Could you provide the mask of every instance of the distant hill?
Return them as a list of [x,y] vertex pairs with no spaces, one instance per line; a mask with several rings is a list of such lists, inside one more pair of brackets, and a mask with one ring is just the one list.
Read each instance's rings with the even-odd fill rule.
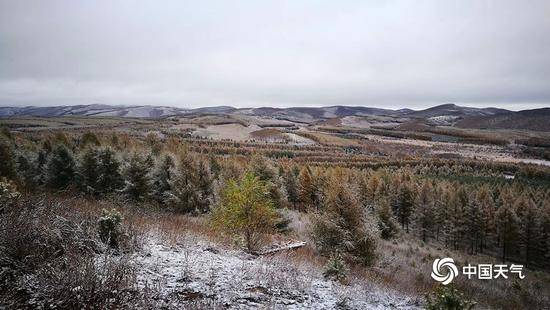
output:
[[445,104],[433,107],[424,110],[408,112],[406,115],[415,117],[424,118],[447,116],[461,117],[482,116],[505,114],[511,113],[511,111],[503,109],[493,108],[480,108],[464,107],[453,104]]
[[185,113],[190,110],[180,108],[160,106],[121,106],[111,105],[94,104],[90,105],[61,106],[45,107],[0,107],[0,117],[28,116],[49,117],[69,116],[73,115],[82,116],[110,116],[125,117],[148,118],[156,118]]
[[130,106],[93,104],[87,105],[40,107],[0,107],[0,117],[35,116],[41,117],[78,116],[104,116],[146,118],[160,118],[181,115],[221,114],[226,115],[243,115],[286,120],[301,123],[311,123],[350,116],[371,116],[392,117],[411,120],[406,123],[415,128],[419,126],[455,126],[463,128],[515,129],[521,129],[541,131],[550,131],[550,108],[527,110],[516,112],[495,108],[476,108],[459,106],[455,104],[444,104],[421,110],[402,109],[396,110],[357,106],[301,107],[279,108],[270,107],[250,108],[236,108],[229,106],[218,106],[189,109],[163,106]]
[[456,123],[456,127],[466,128],[489,129],[518,129],[538,131],[550,131],[550,108],[540,108],[542,109],[525,110],[517,112],[513,112],[488,116],[482,116],[466,118],[461,120]]

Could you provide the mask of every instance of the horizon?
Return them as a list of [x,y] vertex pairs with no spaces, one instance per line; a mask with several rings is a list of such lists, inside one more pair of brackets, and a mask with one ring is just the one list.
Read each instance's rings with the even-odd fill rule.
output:
[[273,108],[279,109],[302,108],[319,108],[342,107],[358,107],[378,109],[397,111],[400,110],[405,110],[420,111],[446,105],[453,105],[464,108],[493,109],[501,109],[515,112],[529,110],[545,109],[550,108],[550,106],[538,106],[519,109],[510,108],[508,107],[504,108],[496,106],[480,106],[452,103],[443,103],[439,104],[412,108],[406,107],[384,107],[364,105],[325,105],[321,106],[317,105],[297,106],[255,106],[241,107],[230,105],[214,105],[191,107],[183,107],[168,105],[142,104],[115,104],[94,103],[90,104],[73,104],[55,105],[57,104],[49,105],[8,105],[0,104],[0,108],[48,108],[61,107],[84,106],[102,105],[105,106],[125,108],[140,107],[164,107],[186,109],[191,110],[205,108],[227,107],[237,109],[250,109]]
[[434,1],[415,3],[400,1],[381,3],[373,1],[359,2],[350,0],[342,2],[247,1],[232,3],[212,1],[127,2],[87,3],[58,0],[45,3],[0,1],[0,103],[11,106],[53,106],[93,104],[156,105],[189,108],[226,105],[240,108],[261,107],[315,107],[340,105],[395,109],[423,109],[448,102],[479,108],[492,107],[516,110],[550,107],[550,33],[550,3],[542,0],[531,1],[528,6],[520,1],[464,1],[453,3]]

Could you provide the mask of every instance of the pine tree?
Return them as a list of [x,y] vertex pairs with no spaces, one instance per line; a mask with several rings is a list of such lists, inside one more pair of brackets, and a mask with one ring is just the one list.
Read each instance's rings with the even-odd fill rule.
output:
[[541,227],[542,227],[541,240],[541,247],[543,254],[543,259],[546,263],[546,267],[550,267],[550,200],[546,199],[542,208]]
[[275,177],[276,172],[272,164],[264,157],[256,154],[252,156],[249,170],[255,175],[258,176],[261,181],[266,182],[273,181]]
[[150,178],[151,162],[148,158],[137,153],[133,153],[123,171],[124,181],[124,186],[121,191],[123,195],[132,200],[141,201],[148,199],[150,192],[150,188],[151,182]]
[[408,233],[409,229],[410,218],[413,211],[414,203],[414,198],[412,190],[409,184],[405,183],[400,186],[397,196],[393,204],[393,208],[394,212],[398,219],[403,229]]
[[378,219],[378,226],[382,238],[387,240],[392,238],[396,236],[399,231],[398,225],[393,216],[391,211],[390,204],[387,200],[382,200],[378,205],[376,211]]
[[518,237],[519,224],[519,220],[517,216],[513,207],[509,203],[505,203],[497,210],[496,215],[497,227],[502,243],[502,261],[505,262],[507,257],[509,256],[509,252],[516,246]]
[[[326,193],[330,183],[326,171],[319,169],[315,169],[312,176],[313,186],[313,206],[316,211],[320,211],[324,206],[326,198]],[[346,181],[341,177],[342,182]]]
[[198,178],[197,183],[199,195],[198,202],[198,210],[202,213],[206,213],[210,210],[210,206],[213,201],[213,178],[209,168],[205,161],[199,161],[198,165],[197,176]]
[[448,224],[450,229],[449,234],[451,245],[454,250],[458,250],[463,242],[463,238],[466,232],[468,223],[466,221],[466,216],[469,200],[466,191],[462,185],[455,185],[456,190],[451,193],[449,204],[449,219]]
[[540,235],[539,226],[539,217],[540,215],[536,205],[529,197],[522,195],[515,201],[514,208],[518,217],[519,222],[518,237],[518,242],[524,253],[524,264],[528,267],[533,257],[538,248],[538,239]]
[[479,205],[480,210],[481,214],[481,233],[479,247],[479,252],[482,253],[484,249],[487,245],[489,239],[495,232],[495,207],[493,199],[489,190],[487,186],[482,186],[478,191],[476,195],[476,200]]
[[306,210],[311,210],[314,208],[315,194],[314,184],[312,178],[310,169],[307,167],[303,167],[298,177],[298,195],[301,207],[301,210],[305,211]]
[[19,178],[24,184],[27,189],[32,191],[38,185],[36,181],[37,170],[35,166],[33,161],[29,157],[33,155],[23,154],[18,154],[16,161],[16,165]]
[[72,154],[67,148],[64,144],[58,144],[54,149],[49,159],[47,165],[46,170],[47,186],[58,189],[64,189],[74,181],[75,175],[75,170],[76,164]]
[[171,189],[170,182],[172,178],[172,171],[174,167],[174,161],[172,156],[168,154],[164,154],[160,159],[152,173],[152,198],[159,203],[166,203],[167,201],[168,195]]
[[364,209],[359,202],[357,195],[352,191],[351,187],[333,174],[328,182],[332,185],[327,188],[325,203],[323,212],[313,220],[312,232],[317,249],[324,255],[330,256],[337,252],[349,254],[350,258],[364,265],[371,265],[374,261],[376,257],[376,249],[379,233],[373,220],[367,216]]
[[35,175],[34,179],[36,184],[39,185],[45,184],[46,180],[46,167],[48,160],[48,153],[43,149],[38,152],[38,153],[37,157],[33,165],[36,169]]
[[432,185],[428,182],[424,182],[421,187],[418,196],[416,197],[413,217],[414,219],[414,224],[421,238],[425,242],[427,242],[427,239],[432,236],[433,232],[434,224],[434,196],[433,189]]
[[265,183],[269,190],[271,200],[275,208],[283,208],[286,204],[286,196],[282,189],[282,181],[279,177],[276,170],[270,162],[265,157],[258,155],[253,155],[251,161],[249,169],[253,174],[259,177],[259,179]]
[[116,153],[110,148],[106,148],[99,151],[98,157],[99,161],[98,172],[99,175],[97,185],[97,189],[100,193],[104,194],[114,192],[120,189],[123,185],[123,178],[121,174],[120,167],[121,165],[119,161],[116,156]]
[[192,156],[186,151],[182,151],[178,156],[177,164],[172,174],[173,176],[170,182],[169,202],[172,204],[177,211],[185,213],[194,213],[198,211],[199,202],[200,198],[198,186],[198,177],[197,166]]
[[80,188],[86,192],[91,194],[95,194],[97,190],[97,185],[99,177],[99,170],[98,172],[99,164],[99,153],[97,149],[93,148],[87,148],[81,156],[79,161],[78,168],[78,183]]
[[293,208],[297,208],[296,207],[299,202],[298,183],[297,176],[294,172],[293,169],[286,169],[284,172],[284,184],[286,191],[289,203],[292,204]]
[[17,176],[16,173],[13,148],[10,141],[4,137],[0,137],[0,177],[4,177],[13,180],[15,180]]
[[469,201],[466,209],[465,216],[464,231],[469,244],[469,254],[476,254],[477,250],[479,246],[484,226],[482,210],[478,202],[474,199]]
[[450,199],[450,192],[446,183],[440,183],[433,189],[435,190],[434,207],[434,227],[435,237],[436,241],[445,240],[447,247],[448,237],[448,225],[446,225],[449,217],[447,212],[449,208],[448,203]]

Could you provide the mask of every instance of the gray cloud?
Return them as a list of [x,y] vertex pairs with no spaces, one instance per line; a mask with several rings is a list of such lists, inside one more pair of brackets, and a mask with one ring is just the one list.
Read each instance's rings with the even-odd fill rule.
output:
[[332,105],[336,104],[419,108],[447,102],[478,106],[497,106],[514,109],[550,106],[550,1],[193,1],[0,1],[0,105],[37,105],[101,103],[112,104],[150,104],[192,107],[211,105],[262,106]]

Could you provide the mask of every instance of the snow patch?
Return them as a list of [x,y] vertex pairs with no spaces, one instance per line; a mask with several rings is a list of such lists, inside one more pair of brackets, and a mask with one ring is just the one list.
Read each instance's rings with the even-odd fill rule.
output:
[[420,309],[418,300],[392,292],[383,291],[369,283],[360,282],[347,286],[323,278],[317,270],[304,264],[297,264],[284,255],[255,257],[240,251],[220,248],[201,239],[187,236],[175,246],[168,246],[157,240],[150,240],[142,252],[135,254],[134,260],[138,268],[138,285],[142,288],[152,288],[161,304],[168,307],[178,307],[194,302],[198,302],[237,309],[271,308],[280,309],[333,309],[344,304],[351,309],[386,309],[390,308],[409,309]]

